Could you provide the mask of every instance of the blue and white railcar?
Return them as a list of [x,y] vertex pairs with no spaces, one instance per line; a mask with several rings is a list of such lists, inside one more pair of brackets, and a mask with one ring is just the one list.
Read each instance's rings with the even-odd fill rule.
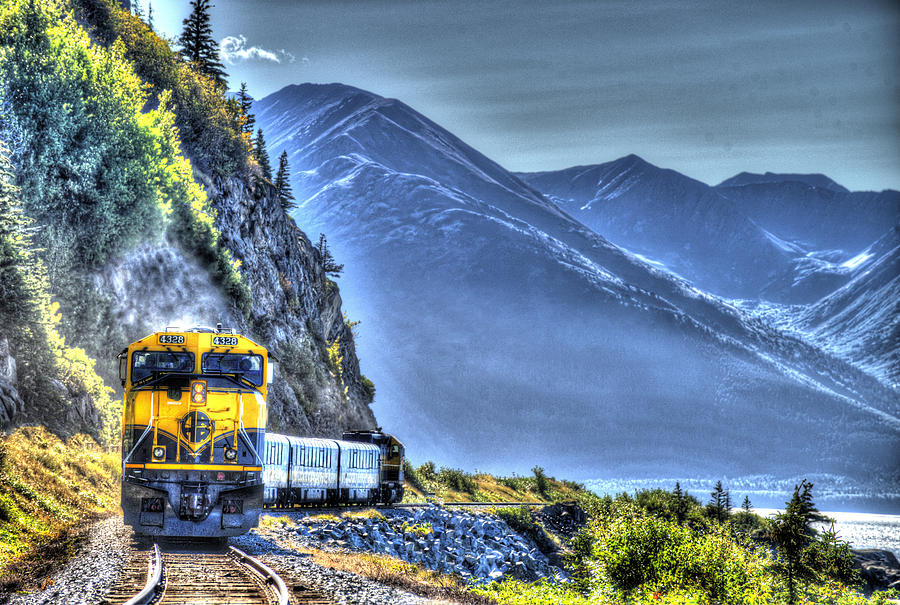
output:
[[339,477],[340,497],[343,502],[375,502],[379,499],[381,452],[379,446],[370,443],[339,441],[337,443],[340,450]]
[[288,504],[290,495],[289,476],[290,448],[289,437],[268,433],[265,438],[263,477],[264,481],[264,504],[282,506]]
[[337,500],[339,485],[338,481],[339,477],[338,469],[340,452],[337,442],[333,440],[312,438],[288,437],[291,450],[289,480],[291,503],[322,503]]

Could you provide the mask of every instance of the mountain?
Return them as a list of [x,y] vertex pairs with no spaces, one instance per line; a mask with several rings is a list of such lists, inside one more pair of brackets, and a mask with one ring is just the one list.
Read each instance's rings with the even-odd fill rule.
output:
[[597,166],[580,166],[559,171],[518,175],[593,230],[617,244],[650,258],[709,291],[730,297],[753,298],[778,275],[790,273],[794,258],[805,256],[806,250],[789,242],[782,241],[752,222],[735,203],[730,202],[711,187],[672,170],[657,168],[634,154]]
[[892,190],[877,192],[851,192],[827,179],[823,182],[818,175],[778,175],[768,173],[760,180],[744,173],[717,185],[714,189],[724,197],[739,205],[748,217],[787,240],[797,241],[810,248],[820,250],[835,248],[855,254],[882,236],[886,228],[900,223],[900,192]]
[[298,208],[293,215],[304,230],[326,232],[333,253],[346,267],[340,290],[351,319],[360,319],[359,354],[379,390],[374,407],[382,423],[404,439],[414,460],[432,457],[442,462],[498,471],[525,471],[536,463],[570,477],[684,475],[826,472],[863,478],[868,490],[897,493],[896,479],[889,471],[900,452],[897,394],[843,361],[771,326],[602,238],[531,186],[402,103],[344,85],[289,85],[253,105],[258,124],[267,132],[272,154],[288,153]]
[[882,376],[896,388],[900,388],[900,226],[895,226],[874,244],[850,262],[860,262],[871,259],[867,270],[833,293],[803,311],[795,325],[811,334],[816,342],[875,374]]
[[616,243],[650,258],[709,291],[730,298],[757,298],[786,303],[811,303],[839,288],[853,277],[848,267],[836,269],[881,235],[885,224],[900,221],[900,192],[852,193],[822,175],[756,175],[742,173],[713,188],[672,170],[661,169],[633,155],[608,163],[556,171],[517,175],[590,227]]
[[841,194],[849,193],[849,190],[822,174],[793,174],[768,172],[761,174],[742,172],[718,184],[718,188],[736,187],[748,185],[793,183],[801,183],[813,188],[828,190]]

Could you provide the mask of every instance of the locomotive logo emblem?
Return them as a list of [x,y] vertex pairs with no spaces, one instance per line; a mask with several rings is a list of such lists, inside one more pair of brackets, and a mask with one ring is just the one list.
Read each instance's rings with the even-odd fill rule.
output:
[[191,411],[184,416],[181,421],[181,431],[183,436],[188,442],[199,443],[204,441],[209,438],[212,428],[212,424],[209,418],[205,413],[198,411]]

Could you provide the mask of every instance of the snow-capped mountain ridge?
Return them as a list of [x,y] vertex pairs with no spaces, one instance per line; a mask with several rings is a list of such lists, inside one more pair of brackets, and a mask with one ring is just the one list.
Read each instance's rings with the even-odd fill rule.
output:
[[[796,440],[795,471],[808,464],[844,474],[859,464],[878,475],[896,452],[900,407],[895,393],[846,363],[748,313],[606,240],[516,177],[403,104],[358,96],[356,89],[307,85],[273,94],[255,105],[256,116],[276,150],[287,149],[293,170],[298,224],[327,233],[336,257],[347,265],[341,291],[351,315],[363,319],[362,356],[379,389],[379,417],[389,426],[400,417],[415,419],[416,432],[407,441],[426,456],[442,443],[461,457],[447,463],[472,465],[467,452],[491,451],[504,472],[522,463],[519,449],[526,444],[537,458],[577,469],[601,460],[633,469],[649,462],[686,473],[692,465],[733,466],[736,473],[756,472],[786,463],[778,460],[779,439]],[[625,176],[615,190],[642,185],[639,173],[655,169],[635,156],[623,159]],[[727,457],[698,437],[707,430],[734,444]],[[829,417],[845,417],[848,435],[835,442]],[[562,459],[551,445],[560,439],[577,447]],[[712,194],[692,210],[699,215],[720,196]],[[696,187],[695,182],[668,173],[678,186]],[[635,442],[635,435],[654,433],[653,443]],[[590,168],[581,171],[579,183],[593,178]],[[460,439],[469,445],[462,451],[451,443]]]

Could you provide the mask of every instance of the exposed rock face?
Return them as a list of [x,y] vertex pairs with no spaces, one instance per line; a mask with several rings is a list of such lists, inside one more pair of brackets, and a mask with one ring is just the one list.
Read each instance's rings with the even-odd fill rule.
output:
[[24,404],[16,388],[17,380],[17,369],[16,362],[10,353],[8,339],[0,336],[0,426],[9,425],[24,409]]
[[[270,185],[255,186],[252,192],[244,179],[232,178],[214,184],[207,189],[218,212],[216,224],[221,231],[224,243],[242,264],[241,271],[252,292],[253,304],[248,321],[241,323],[246,332],[268,346],[284,363],[285,376],[271,390],[269,429],[305,435],[338,436],[346,429],[375,428],[375,420],[364,391],[352,332],[344,321],[338,289],[326,279],[320,255],[307,236],[282,209],[273,189]],[[339,340],[341,358],[340,371],[336,372],[327,362],[324,347]]]
[[[108,263],[103,270],[82,280],[99,308],[74,317],[75,332],[68,340],[97,359],[97,373],[121,395],[115,356],[132,341],[169,326],[187,327],[224,325],[265,344],[281,362],[269,399],[269,430],[295,434],[339,437],[344,430],[375,428],[375,419],[362,384],[352,331],[344,322],[338,288],[326,279],[318,251],[281,208],[269,184],[251,188],[244,179],[234,178],[205,183],[216,215],[223,242],[241,264],[240,270],[251,291],[253,304],[246,317],[212,277],[208,268],[172,241],[145,242],[127,254]],[[25,420],[42,422],[63,436],[85,431],[98,435],[99,415],[88,393],[60,393],[68,403],[63,418],[52,419],[37,410]],[[327,347],[338,340],[341,359],[339,370],[328,358]],[[3,401],[9,417],[22,407],[14,398]],[[16,362],[0,352],[0,375]],[[63,308],[64,317],[71,310]]]
[[900,590],[900,563],[896,557],[891,551],[875,549],[853,549],[851,553],[855,556],[854,567],[859,570],[867,592],[871,592],[875,590],[895,589]]

